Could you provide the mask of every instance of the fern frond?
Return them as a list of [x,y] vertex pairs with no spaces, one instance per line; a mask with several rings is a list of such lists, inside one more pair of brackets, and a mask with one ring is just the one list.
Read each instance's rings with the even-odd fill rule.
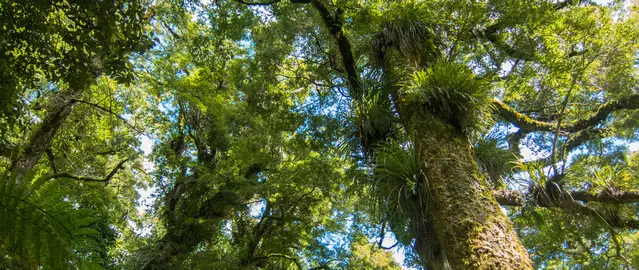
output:
[[14,264],[21,265],[21,268],[74,269],[81,265],[88,265],[75,251],[83,249],[88,250],[94,249],[97,245],[89,236],[94,235],[98,232],[88,226],[93,222],[88,218],[81,218],[88,214],[84,211],[75,209],[73,204],[66,199],[66,190],[57,188],[53,185],[44,185],[28,186],[29,181],[23,182],[26,184],[17,184],[15,180],[9,177],[3,177],[0,181],[0,251],[6,254],[2,264]]

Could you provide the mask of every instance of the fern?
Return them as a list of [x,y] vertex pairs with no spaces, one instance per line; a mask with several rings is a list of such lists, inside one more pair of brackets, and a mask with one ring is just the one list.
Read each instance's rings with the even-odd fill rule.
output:
[[97,243],[90,237],[99,233],[89,227],[94,221],[86,211],[80,210],[66,198],[67,190],[59,187],[61,185],[48,184],[42,185],[43,181],[37,181],[30,185],[30,180],[18,185],[14,179],[5,176],[0,181],[0,254],[4,255],[0,260],[0,267],[9,268],[35,269],[41,267],[47,269],[73,269],[77,268],[86,269],[94,269],[99,266],[87,260],[75,251],[79,250],[92,251],[96,249]]

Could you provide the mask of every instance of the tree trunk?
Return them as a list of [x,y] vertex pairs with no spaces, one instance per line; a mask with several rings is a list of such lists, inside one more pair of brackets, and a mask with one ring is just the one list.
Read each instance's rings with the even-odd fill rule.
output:
[[[414,144],[420,165],[423,183],[418,183],[420,198],[428,198],[428,205],[424,207],[420,202],[418,213],[411,214],[411,230],[416,241],[415,249],[425,265],[431,268],[473,269],[532,269],[531,262],[526,251],[520,243],[512,225],[493,196],[488,182],[482,176],[473,157],[470,143],[464,134],[445,121],[436,117],[425,108],[403,103],[398,97],[398,89],[390,89],[390,93],[404,127],[415,135]],[[350,45],[342,29],[343,10],[338,9],[334,16],[321,1],[313,0],[313,4],[318,11],[330,33],[339,45],[338,49],[343,59],[342,63],[347,73],[346,79],[349,83],[351,96],[356,100],[361,100],[363,93],[360,82]],[[402,78],[402,74],[410,70],[410,64],[402,63],[398,66],[386,61],[391,48],[398,45],[388,40],[379,51],[386,51],[382,57],[386,86],[393,88],[401,81],[387,80],[393,78]],[[425,67],[418,56],[416,67]],[[395,66],[399,74],[392,75]],[[410,60],[403,55],[399,59]]]
[[71,112],[76,103],[74,98],[78,92],[69,90],[69,91],[59,93],[54,97],[49,105],[49,109],[48,113],[36,131],[32,135],[27,144],[24,150],[12,163],[10,170],[15,177],[18,183],[22,183],[26,174],[31,170],[40,159],[52,142],[63,123]]
[[423,174],[424,182],[422,190],[429,197],[429,206],[427,210],[435,236],[441,246],[443,254],[452,269],[533,269],[526,251],[520,243],[512,225],[493,196],[488,182],[482,176],[472,155],[471,145],[466,137],[452,125],[428,112],[420,109],[404,122],[414,134],[417,159]]

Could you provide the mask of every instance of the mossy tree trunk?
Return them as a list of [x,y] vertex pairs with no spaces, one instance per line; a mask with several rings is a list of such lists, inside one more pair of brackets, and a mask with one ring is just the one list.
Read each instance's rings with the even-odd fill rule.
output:
[[452,125],[428,112],[418,111],[411,114],[405,113],[401,115],[407,128],[413,133],[417,156],[425,183],[420,191],[426,193],[429,199],[428,214],[431,219],[433,231],[443,253],[452,269],[532,269],[531,262],[525,249],[520,243],[511,223],[501,210],[499,205],[493,196],[488,182],[481,175],[472,154],[472,148],[466,136]]
[[[428,268],[476,269],[532,269],[532,264],[512,225],[493,196],[488,182],[481,175],[472,154],[472,149],[468,138],[459,130],[459,126],[436,116],[422,105],[410,104],[399,99],[399,89],[389,89],[395,107],[406,130],[414,134],[414,143],[420,168],[423,174],[418,185],[419,198],[429,198],[427,205],[419,203],[419,208],[411,215],[410,230],[417,241],[415,250]],[[342,62],[350,88],[349,92],[356,102],[361,102],[363,93],[356,67],[352,61],[353,55],[349,41],[342,30],[343,12],[339,7],[333,15],[322,1],[312,0],[313,4],[318,11],[330,33],[338,44],[339,53],[346,61]],[[386,47],[380,50],[386,53],[381,56],[385,77],[385,85],[394,88],[409,71],[414,69],[407,65],[406,57],[400,55],[398,62],[388,62],[388,54],[392,53],[391,47],[398,45],[390,40],[379,43]],[[418,56],[415,67],[425,67]],[[392,78],[401,79],[395,82]]]
[[26,174],[35,166],[55,138],[59,130],[62,126],[64,122],[71,113],[76,103],[74,98],[78,95],[77,91],[68,90],[68,91],[59,93],[54,97],[49,105],[48,113],[40,125],[31,136],[23,151],[13,160],[10,170],[14,175],[18,183],[22,183]]

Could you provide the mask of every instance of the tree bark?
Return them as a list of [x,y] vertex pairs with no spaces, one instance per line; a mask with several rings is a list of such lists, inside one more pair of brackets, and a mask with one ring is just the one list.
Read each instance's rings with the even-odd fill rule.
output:
[[414,141],[424,181],[422,192],[429,197],[429,205],[427,211],[432,220],[434,233],[451,268],[456,269],[532,269],[531,262],[525,249],[520,243],[511,223],[502,211],[499,205],[493,196],[489,183],[482,176],[472,155],[472,150],[468,139],[461,132],[445,121],[424,110],[419,110],[411,115],[399,113],[401,118],[409,117],[405,122],[408,130],[414,132]]
[[54,97],[49,105],[49,109],[48,113],[36,131],[32,135],[27,144],[23,152],[16,157],[13,161],[10,170],[18,183],[22,183],[26,174],[31,170],[50,146],[62,124],[71,113],[76,103],[74,98],[77,93],[76,91],[68,90],[69,91],[59,93]]

